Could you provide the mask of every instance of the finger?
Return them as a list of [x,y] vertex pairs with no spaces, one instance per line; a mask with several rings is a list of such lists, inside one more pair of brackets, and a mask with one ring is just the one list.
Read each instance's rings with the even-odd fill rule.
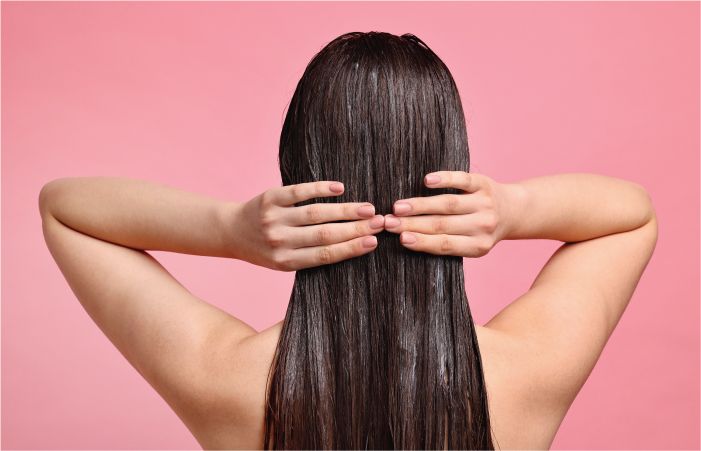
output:
[[467,192],[474,192],[479,189],[481,180],[478,174],[461,171],[438,171],[427,174],[424,179],[426,186],[430,188],[445,188],[447,187],[460,189]]
[[289,206],[294,204],[300,202],[315,198],[337,196],[344,192],[343,184],[339,182],[329,181],[320,181],[318,182],[311,182],[284,186],[282,187],[272,188],[269,192],[273,203],[280,206]]
[[478,223],[478,218],[474,218],[469,215],[427,215],[419,216],[399,217],[392,215],[386,215],[384,227],[387,231],[394,233],[400,233],[406,231],[418,232],[425,234],[471,235],[479,233],[483,230],[482,224]]
[[286,224],[293,225],[317,224],[334,221],[345,220],[354,220],[368,218],[372,217],[375,213],[375,209],[373,205],[368,203],[316,203],[299,207],[292,207],[284,209],[283,214],[283,220]]
[[286,245],[295,248],[326,245],[348,241],[352,239],[368,235],[373,235],[383,230],[384,224],[384,217],[380,214],[371,219],[339,223],[333,223],[318,225],[314,225],[299,227],[291,227],[286,230]]
[[400,200],[395,202],[393,210],[395,215],[399,216],[403,216],[425,214],[466,214],[474,212],[478,210],[477,200],[472,196],[461,194],[440,194],[442,195],[418,197]]
[[377,238],[374,236],[364,236],[340,243],[323,246],[301,248],[292,251],[292,255],[300,269],[334,263],[366,254],[374,250],[377,245]]
[[409,249],[439,255],[450,255],[468,257],[479,257],[485,254],[489,251],[490,247],[486,241],[481,238],[469,236],[450,235],[444,234],[436,235],[424,234],[412,232],[403,232],[400,236],[400,241],[402,245]]

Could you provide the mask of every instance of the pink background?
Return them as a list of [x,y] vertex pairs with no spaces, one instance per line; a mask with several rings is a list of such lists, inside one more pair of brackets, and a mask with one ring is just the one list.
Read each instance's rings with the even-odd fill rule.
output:
[[[122,175],[156,180],[206,194],[243,201],[280,182],[276,161],[279,134],[286,106],[309,59],[327,42],[346,31],[412,32],[426,41],[450,67],[464,100],[474,172],[484,172],[502,183],[557,172],[595,172],[640,182],[651,192],[661,224],[657,249],[627,311],[558,433],[552,448],[699,448],[699,3],[332,3],[2,3],[2,444],[3,448],[198,448],[197,444],[177,417],[99,331],[76,300],[44,245],[36,200],[42,184],[55,177],[78,175]],[[282,318],[294,276],[217,258],[155,253],[165,266],[195,293],[261,330]],[[538,240],[502,243],[484,259],[466,260],[467,288],[476,321],[481,324],[524,291],[559,243]]]

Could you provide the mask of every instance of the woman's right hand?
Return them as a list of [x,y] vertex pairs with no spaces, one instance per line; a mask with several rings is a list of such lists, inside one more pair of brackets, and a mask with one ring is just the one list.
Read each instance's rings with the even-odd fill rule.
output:
[[377,243],[375,235],[383,230],[384,220],[383,215],[376,215],[373,204],[363,202],[331,203],[314,203],[302,206],[294,206],[299,203],[317,198],[339,196],[344,193],[343,183],[331,181],[317,181],[271,188],[245,203],[228,203],[224,212],[226,228],[234,232],[227,235],[231,256],[254,264],[281,271],[291,271],[334,263],[369,253],[375,250]]
[[485,175],[460,171],[441,171],[427,174],[423,182],[430,188],[455,188],[465,191],[461,194],[446,194],[397,200],[394,205],[394,214],[385,215],[385,230],[394,233],[400,233],[400,242],[409,249],[433,254],[469,257],[480,257],[488,253],[498,242],[507,236],[509,225],[509,200],[512,185],[501,184]]

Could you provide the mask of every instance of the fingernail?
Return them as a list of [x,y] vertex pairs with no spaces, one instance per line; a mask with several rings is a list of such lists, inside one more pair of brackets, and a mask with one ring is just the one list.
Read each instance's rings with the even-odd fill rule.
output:
[[381,215],[377,215],[371,220],[370,221],[370,226],[373,228],[380,228],[384,226],[385,220],[383,216]]
[[363,205],[358,208],[357,212],[359,216],[368,217],[374,216],[375,210],[374,206],[370,205]]
[[338,182],[333,182],[329,187],[329,189],[333,192],[340,193],[344,191],[344,186],[342,183]]
[[371,248],[376,246],[377,244],[377,238],[374,236],[367,236],[369,237],[365,237],[362,241],[363,246],[367,248]]
[[441,179],[440,176],[433,174],[429,174],[425,176],[425,183],[428,185],[436,184],[436,183],[440,182]]
[[401,243],[406,244],[412,244],[416,242],[417,241],[416,236],[412,233],[408,232],[404,232],[400,235],[400,239]]
[[407,203],[403,202],[399,202],[394,204],[394,213],[399,214],[408,213],[411,209],[411,205]]
[[384,220],[384,224],[386,228],[392,228],[396,227],[400,225],[401,221],[397,218],[395,216],[387,215]]

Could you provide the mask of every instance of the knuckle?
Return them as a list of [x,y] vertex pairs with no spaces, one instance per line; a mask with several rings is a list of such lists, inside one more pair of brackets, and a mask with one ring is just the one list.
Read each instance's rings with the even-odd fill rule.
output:
[[487,193],[484,196],[484,201],[483,199],[484,207],[487,209],[493,209],[495,205],[494,197]]
[[277,264],[282,260],[282,252],[281,252],[277,250],[273,250],[270,254],[270,260]]
[[302,196],[303,192],[303,191],[302,187],[299,184],[291,186],[290,191],[290,192],[294,199],[298,199]]
[[349,246],[346,252],[345,251],[346,257],[350,257],[354,256],[361,255],[366,252],[367,249],[363,246],[362,241],[362,239],[358,239],[353,242],[351,246]]
[[487,238],[483,238],[478,241],[476,245],[476,249],[477,253],[481,256],[486,254],[490,251],[492,247],[492,243],[491,239]]
[[318,243],[324,244],[328,244],[331,240],[331,232],[328,227],[324,226],[321,226],[317,229],[316,234],[316,238]]
[[449,195],[449,197],[447,197],[446,204],[446,209],[447,213],[451,214],[455,214],[458,213],[460,203],[458,198],[457,195]]
[[279,270],[287,272],[296,270],[296,268],[290,260],[284,260],[277,264],[279,265],[278,266]]
[[270,228],[266,228],[263,232],[264,241],[269,247],[274,248],[280,247],[283,243],[283,236],[277,230]]
[[325,182],[319,181],[321,182],[315,182],[313,186],[312,185],[312,190],[315,197],[320,197],[325,196],[325,195],[328,190]]
[[273,204],[272,200],[273,196],[270,190],[268,190],[261,194],[259,204],[261,209],[264,209],[269,207],[273,205]]
[[482,228],[487,232],[491,233],[495,231],[498,223],[497,216],[494,212],[490,212],[484,216],[482,224]]
[[327,264],[332,262],[333,260],[333,255],[332,251],[329,246],[324,246],[317,251],[317,260],[322,264]]
[[453,251],[454,247],[452,241],[446,236],[440,238],[439,245],[439,250],[441,254],[449,254]]
[[262,227],[265,230],[269,229],[276,221],[277,217],[272,208],[262,208],[260,212],[259,220]]
[[433,232],[438,233],[442,233],[446,232],[447,222],[447,218],[446,218],[442,216],[438,216],[433,220],[433,224],[432,226]]
[[358,221],[354,223],[353,227],[355,236],[359,236],[363,235],[367,233],[369,228],[369,222]]
[[347,218],[355,217],[357,213],[357,210],[358,206],[348,205],[350,204],[344,204],[341,209],[342,215]]
[[272,261],[275,268],[282,271],[289,271],[294,269],[292,261],[287,253],[278,251],[272,252]]
[[321,218],[321,213],[320,208],[317,204],[313,204],[306,207],[306,217],[309,222],[318,222]]

